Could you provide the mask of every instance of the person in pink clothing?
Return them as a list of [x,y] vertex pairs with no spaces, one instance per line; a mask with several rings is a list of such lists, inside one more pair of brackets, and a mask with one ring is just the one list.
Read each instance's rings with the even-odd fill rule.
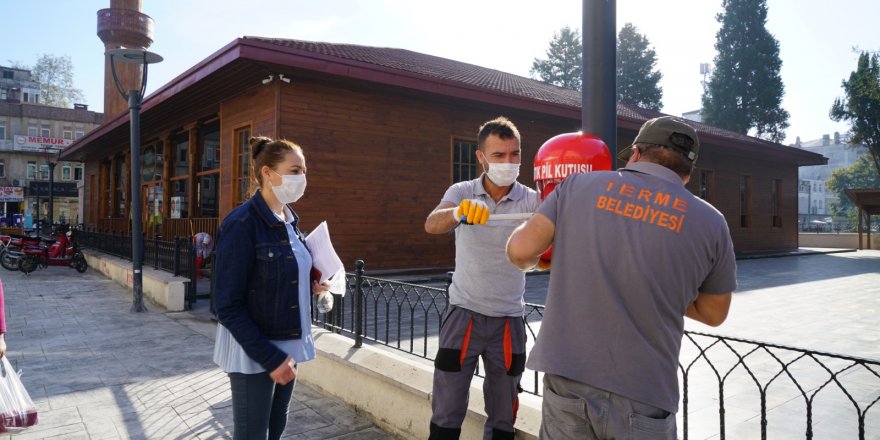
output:
[[5,355],[7,349],[5,339],[6,328],[5,317],[4,296],[3,289],[2,280],[0,280],[0,359]]

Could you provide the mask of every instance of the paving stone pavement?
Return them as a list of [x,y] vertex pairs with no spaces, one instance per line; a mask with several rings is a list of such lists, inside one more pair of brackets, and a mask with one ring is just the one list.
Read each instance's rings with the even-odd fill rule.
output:
[[[727,321],[719,327],[713,328],[685,319],[686,330],[866,359],[880,363],[880,251],[839,252],[835,250],[803,248],[798,252],[775,258],[751,258],[738,261],[738,284]],[[813,439],[859,439],[857,411],[864,412],[865,438],[880,440],[880,394],[880,368],[873,364],[873,373],[866,368],[816,355],[793,361],[800,353],[775,348],[761,349],[749,354],[754,345],[730,343],[765,389],[768,439],[806,438],[807,422],[805,399],[787,374],[791,373],[811,400]],[[718,342],[704,354],[724,377],[725,438],[720,435],[718,376],[701,357],[690,372],[688,439],[760,439],[761,397],[753,380],[726,345]],[[526,302],[544,304],[549,277],[545,274],[529,274],[526,284]],[[437,333],[432,327],[428,338],[415,340],[417,351],[424,345],[430,356],[437,352]],[[541,375],[527,370],[520,385],[531,391],[541,388]],[[683,343],[681,362],[687,366],[701,355],[687,339]],[[413,283],[445,287],[442,275],[431,278],[409,279]],[[817,360],[838,374],[819,393],[815,392],[832,377]],[[683,404],[678,415],[679,436],[684,435]],[[790,364],[786,374],[769,352]],[[539,332],[540,319],[529,321],[532,332]],[[524,394],[520,398],[540,405],[539,398]],[[694,338],[705,348],[715,340]],[[772,374],[782,374],[771,383]],[[850,398],[859,405],[858,411]],[[421,320],[414,327],[421,328]],[[410,340],[404,339],[404,348]]]
[[[13,365],[22,372],[22,380],[39,409],[39,424],[14,435],[2,434],[0,439],[14,438],[18,440],[44,438],[83,439],[200,439],[231,438],[232,426],[231,399],[227,376],[212,363],[213,322],[195,319],[190,313],[164,313],[163,308],[147,303],[148,313],[130,313],[131,301],[130,291],[92,270],[81,275],[66,267],[50,267],[26,276],[18,272],[0,271],[5,290],[8,356]],[[365,440],[395,438],[373,425],[370,420],[339,401],[325,396],[302,384],[296,385],[284,438]]]
[[[202,300],[194,313],[165,313],[155,305],[145,314],[131,314],[130,291],[92,271],[80,275],[67,268],[55,267],[37,271],[28,278],[18,273],[0,271],[6,290],[9,357],[24,373],[22,379],[40,408],[40,424],[13,437],[18,438],[228,438],[231,433],[231,411],[227,377],[210,361],[214,326],[207,318]],[[687,329],[880,361],[880,330],[876,324],[880,311],[880,251],[860,251],[822,255],[806,255],[738,261],[738,286],[728,321],[713,329],[687,320]],[[372,439],[392,438],[345,405],[299,383],[295,391],[286,438],[305,439]],[[759,398],[752,384],[742,381],[741,367],[725,384],[726,438],[743,439],[759,438]],[[767,392],[768,438],[805,438],[804,398],[780,379]],[[852,405],[840,391],[824,392],[814,399],[813,439],[858,438]],[[706,369],[691,384],[689,439],[719,439],[717,381]],[[880,370],[871,375],[861,370],[838,376],[860,402],[878,398]],[[548,276],[531,274],[528,278],[527,301],[543,304]],[[880,439],[880,403],[867,411],[865,439]],[[442,281],[416,283],[444,286]],[[679,413],[679,435],[684,430]]]

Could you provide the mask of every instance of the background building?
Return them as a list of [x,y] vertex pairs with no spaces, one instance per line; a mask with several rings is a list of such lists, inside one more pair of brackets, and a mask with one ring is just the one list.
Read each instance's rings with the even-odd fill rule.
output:
[[847,218],[834,218],[831,203],[838,201],[838,195],[827,190],[826,183],[835,169],[851,167],[860,156],[869,152],[864,145],[854,145],[850,143],[848,138],[835,131],[833,136],[826,134],[820,139],[803,142],[798,138],[793,146],[822,155],[829,159],[826,165],[804,166],[799,169],[798,202],[798,209],[799,223],[802,230],[828,230],[832,229],[832,223],[848,222]]
[[89,110],[86,105],[76,104],[73,109],[51,107],[40,104],[40,84],[32,81],[30,71],[0,66],[2,77],[0,81],[0,158],[0,223],[31,228],[38,220],[43,221],[48,218],[50,169],[53,182],[53,218],[56,223],[77,223],[82,221],[80,198],[83,176],[83,163],[78,161],[58,161],[58,152],[98,126],[103,115]]
[[[523,160],[520,181],[531,186],[533,156],[544,142],[557,134],[575,131],[580,127],[580,93],[491,69],[401,49],[253,37],[234,40],[146,98],[141,111],[141,163],[131,167],[129,114],[121,110],[106,115],[107,122],[62,152],[62,159],[85,161],[84,223],[99,230],[127,233],[130,229],[131,195],[128,174],[132,167],[142,174],[142,226],[149,236],[175,237],[203,231],[215,236],[218,221],[251,195],[248,138],[255,135],[286,138],[303,145],[309,166],[309,189],[297,206],[305,232],[327,219],[339,256],[348,264],[364,258],[370,270],[435,269],[451,267],[454,255],[452,235],[426,235],[423,222],[451,183],[480,176],[475,156],[477,128],[482,122],[503,114],[516,123],[522,134]],[[826,163],[818,154],[693,122],[701,138],[701,156],[688,188],[717,207],[726,217],[738,253],[773,252],[798,248],[797,197],[798,166]],[[621,104],[617,105],[618,149],[630,145],[643,122],[662,113]]]

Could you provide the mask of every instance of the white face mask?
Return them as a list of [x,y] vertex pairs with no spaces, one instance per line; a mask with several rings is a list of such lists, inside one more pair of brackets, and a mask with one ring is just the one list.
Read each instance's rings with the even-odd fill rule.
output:
[[487,166],[488,168],[486,172],[490,180],[497,185],[502,187],[512,185],[516,180],[518,176],[520,167],[520,163],[493,163],[487,162]]
[[306,186],[306,178],[305,174],[287,175],[281,175],[276,172],[271,171],[282,178],[282,184],[277,186],[272,185],[272,189],[276,197],[281,203],[286,204],[296,202],[304,193]]

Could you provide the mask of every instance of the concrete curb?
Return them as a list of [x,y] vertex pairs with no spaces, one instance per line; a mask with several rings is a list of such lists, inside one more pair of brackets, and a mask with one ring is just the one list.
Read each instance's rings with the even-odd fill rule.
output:
[[[431,398],[433,369],[415,361],[378,348],[365,345],[359,349],[353,348],[353,340],[316,327],[314,331],[317,353],[317,358],[306,365],[298,379],[322,392],[340,399],[363,413],[368,414],[381,428],[402,438],[428,438],[431,413]],[[482,438],[484,425],[486,418],[481,388],[474,385],[480,382],[476,377],[470,391],[469,410],[462,428],[461,438]],[[541,416],[540,407],[525,399],[521,399],[516,425],[517,429],[516,439],[535,440],[540,426]]]
[[[171,312],[184,311],[185,287],[184,283],[190,280],[188,278],[177,276],[161,270],[157,270],[144,265],[142,275],[144,296]],[[82,252],[87,260],[90,269],[99,272],[130,290],[133,289],[133,277],[132,262],[100,252],[86,250]]]

